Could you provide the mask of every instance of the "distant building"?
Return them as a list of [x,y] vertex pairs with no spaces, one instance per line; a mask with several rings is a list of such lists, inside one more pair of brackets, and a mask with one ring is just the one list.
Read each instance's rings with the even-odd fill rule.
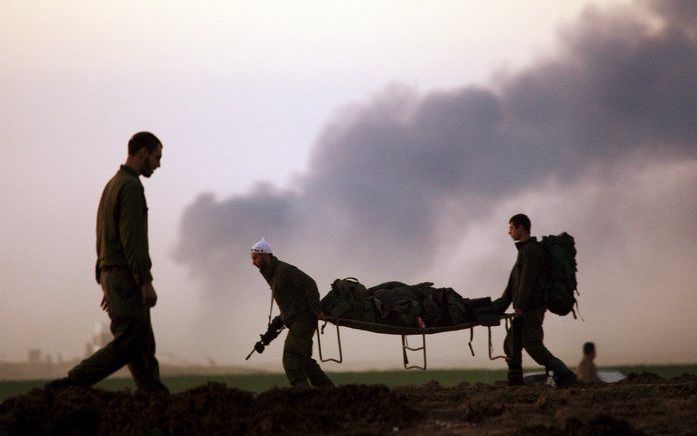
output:
[[28,352],[28,357],[27,359],[28,363],[37,364],[41,362],[41,358],[42,354],[40,350],[38,349],[29,349]]

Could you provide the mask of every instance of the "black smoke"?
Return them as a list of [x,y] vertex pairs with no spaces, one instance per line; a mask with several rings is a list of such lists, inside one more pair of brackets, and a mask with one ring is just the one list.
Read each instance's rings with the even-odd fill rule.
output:
[[409,280],[430,267],[445,241],[443,222],[460,222],[465,230],[468,220],[488,214],[499,197],[525,191],[550,178],[561,185],[575,182],[592,167],[600,174],[611,174],[618,164],[630,156],[642,156],[659,161],[666,158],[696,159],[697,149],[697,2],[660,1],[610,10],[586,9],[574,24],[561,32],[559,52],[519,72],[500,78],[489,87],[473,86],[421,95],[406,87],[392,85],[366,104],[347,107],[328,123],[315,145],[307,172],[296,180],[293,190],[261,184],[246,194],[218,200],[204,193],[183,212],[177,258],[205,281],[208,289],[215,290],[218,283],[229,283],[250,267],[245,260],[250,246],[264,235],[284,258],[321,267],[330,276],[357,275],[361,277]]

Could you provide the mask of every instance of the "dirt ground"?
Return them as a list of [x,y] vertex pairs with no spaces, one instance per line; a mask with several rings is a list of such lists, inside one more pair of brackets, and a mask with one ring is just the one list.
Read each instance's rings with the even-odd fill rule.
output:
[[390,389],[379,385],[344,385],[337,388],[296,393],[289,389],[273,389],[258,395],[213,383],[170,396],[142,396],[128,392],[111,392],[92,389],[70,388],[57,392],[35,389],[23,395],[7,399],[0,406],[0,434],[304,434],[369,434],[440,435],[481,434],[554,435],[697,434],[697,376],[687,375],[667,380],[651,374],[632,374],[622,382],[603,385],[576,385],[565,390],[542,385],[509,388],[504,384],[463,383],[453,387],[442,387],[436,382]]

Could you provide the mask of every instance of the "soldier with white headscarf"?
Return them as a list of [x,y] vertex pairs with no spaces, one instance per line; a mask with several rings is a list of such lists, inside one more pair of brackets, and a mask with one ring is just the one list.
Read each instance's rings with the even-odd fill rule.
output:
[[251,248],[251,256],[253,265],[257,267],[270,286],[274,300],[279,307],[284,325],[289,329],[284,345],[283,356],[283,366],[287,376],[293,388],[300,390],[309,389],[308,378],[313,387],[328,386],[334,385],[312,357],[312,337],[317,327],[317,320],[324,318],[321,307],[316,283],[312,278],[294,266],[281,261],[274,256],[270,244],[263,238]]

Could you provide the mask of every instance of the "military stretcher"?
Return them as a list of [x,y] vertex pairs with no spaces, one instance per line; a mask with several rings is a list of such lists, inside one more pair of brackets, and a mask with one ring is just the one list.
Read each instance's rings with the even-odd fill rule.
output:
[[[426,335],[470,329],[468,345],[471,355],[475,355],[472,343],[474,336],[474,328],[480,326],[487,327],[488,333],[488,351],[490,360],[501,359],[507,359],[503,354],[494,356],[491,331],[492,327],[499,326],[502,320],[507,332],[510,328],[510,321],[514,314],[502,314],[498,319],[483,323],[467,323],[434,327],[406,327],[333,317],[327,317],[322,321],[318,321],[317,338],[320,362],[328,362],[343,363],[343,354],[340,333],[340,327],[355,329],[381,334],[400,335],[402,344],[403,364],[405,369],[427,369],[427,358]],[[322,349],[321,338],[328,323],[333,324],[336,329],[338,349],[338,358],[325,358]],[[409,364],[408,351],[415,352],[423,351],[423,364]],[[413,347],[408,344],[408,336],[421,336],[421,344]]]

